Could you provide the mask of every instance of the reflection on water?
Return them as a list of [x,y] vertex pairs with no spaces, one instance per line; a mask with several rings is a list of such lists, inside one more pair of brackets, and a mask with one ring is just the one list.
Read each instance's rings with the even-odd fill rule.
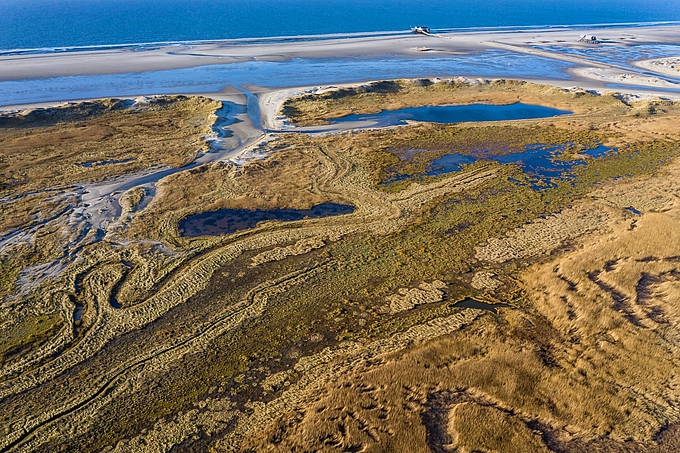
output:
[[77,303],[74,311],[73,316],[74,321],[80,321],[83,315],[85,310],[85,306],[81,304]]
[[464,165],[476,162],[476,158],[472,156],[455,153],[453,154],[448,154],[437,159],[432,162],[426,171],[426,176],[436,176],[452,172],[460,171]]
[[302,210],[282,208],[268,210],[224,209],[191,215],[180,221],[178,229],[182,237],[217,236],[255,227],[259,223],[266,220],[289,221],[301,220],[307,218],[318,218],[348,214],[354,212],[355,206],[334,203],[324,203],[315,206],[308,210]]
[[[466,155],[458,153],[450,153],[432,161],[422,176],[437,176],[462,170],[464,164],[472,164],[480,160],[491,160],[504,164],[514,164],[520,166],[528,177],[526,183],[515,179],[510,180],[519,185],[528,185],[535,190],[542,190],[556,187],[556,181],[574,179],[573,169],[578,166],[586,166],[587,161],[579,158],[568,160],[561,159],[560,157],[567,147],[574,145],[571,143],[560,145],[531,144],[526,146],[524,151],[499,155],[480,153],[474,155]],[[592,158],[599,158],[611,153],[619,152],[616,148],[610,148],[599,144],[595,147],[587,150],[580,151],[579,154],[588,156]],[[390,168],[387,173],[387,180],[382,183],[386,184],[414,177],[415,175],[399,173],[397,168]]]
[[473,122],[511,120],[543,118],[570,114],[574,112],[541,106],[516,103],[507,105],[498,105],[476,104],[445,106],[426,106],[393,110],[384,110],[376,114],[363,114],[351,115],[332,120],[333,123],[356,122],[370,121],[375,123],[375,127],[380,127],[407,124],[407,120],[416,121],[442,123]]
[[588,149],[589,150],[580,151],[580,154],[584,154],[590,156],[594,158],[598,158],[602,157],[611,152],[615,152],[619,151],[615,148],[606,147],[602,145],[598,145],[596,148]]

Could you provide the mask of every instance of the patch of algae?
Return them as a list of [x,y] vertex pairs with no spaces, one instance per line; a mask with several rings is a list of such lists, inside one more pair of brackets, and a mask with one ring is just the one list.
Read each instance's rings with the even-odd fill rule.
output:
[[[545,98],[544,104],[582,103],[584,110],[572,117],[489,125],[419,126],[323,137],[284,135],[270,145],[270,158],[244,166],[212,165],[177,174],[162,183],[153,202],[142,212],[130,212],[130,224],[118,243],[106,242],[88,248],[39,302],[53,305],[68,293],[88,307],[71,341],[66,335],[44,345],[64,344],[60,356],[7,361],[0,384],[2,447],[20,451],[171,451],[280,451],[303,450],[350,451],[473,451],[476,447],[495,452],[511,442],[516,451],[623,451],[672,451],[677,415],[675,297],[678,238],[664,233],[674,225],[678,171],[677,106],[665,104],[646,110],[616,98],[517,84]],[[412,144],[422,150],[420,168],[449,149],[473,153],[491,139],[501,149],[531,143],[572,144],[571,154],[600,142],[621,150],[576,169],[575,178],[538,191],[512,181],[526,178],[519,167],[481,162],[456,173],[429,179],[414,177],[389,190],[380,186],[386,169],[400,159],[392,150]],[[305,207],[326,200],[356,205],[353,215],[286,223],[266,222],[248,231],[213,238],[180,238],[176,224],[186,215],[222,207]],[[386,313],[386,300],[401,291],[402,296],[424,291],[436,297]],[[506,250],[521,250],[528,237],[531,251],[496,260],[480,257],[477,252],[507,239]],[[464,297],[512,305],[495,313],[452,307]],[[495,94],[484,85],[474,87],[492,102],[518,95],[505,83],[512,94]],[[501,286],[479,285],[479,273],[492,274]],[[596,225],[575,213],[604,213]],[[540,234],[547,228],[564,234]]]

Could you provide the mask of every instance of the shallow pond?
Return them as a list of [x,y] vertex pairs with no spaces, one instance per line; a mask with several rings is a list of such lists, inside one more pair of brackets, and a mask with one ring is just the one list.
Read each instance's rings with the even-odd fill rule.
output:
[[478,104],[443,106],[426,106],[393,110],[385,110],[375,114],[363,114],[351,115],[331,120],[332,123],[360,122],[370,121],[379,127],[407,124],[407,120],[440,123],[445,123],[513,120],[543,118],[570,114],[574,112],[541,106],[516,103],[507,105],[496,105]]
[[309,218],[318,218],[348,214],[354,212],[354,206],[328,202],[317,205],[308,210],[303,210],[284,208],[265,210],[259,209],[255,210],[241,209],[223,209],[191,215],[180,221],[178,229],[182,237],[216,236],[224,234],[228,234],[255,227],[260,222],[269,220],[286,221],[294,221]]
[[[528,176],[527,182],[535,191],[557,186],[555,181],[574,178],[572,171],[575,167],[587,165],[586,160],[577,158],[569,160],[560,159],[560,156],[571,143],[562,145],[529,144],[525,147],[524,151],[499,155],[480,153],[469,155],[454,153],[447,154],[432,161],[426,169],[423,176],[438,176],[462,170],[464,164],[472,164],[480,160],[491,160],[504,164],[514,164],[520,166]],[[616,148],[611,148],[598,144],[595,148],[579,151],[580,155],[586,155],[592,158],[599,158],[611,153],[619,152]],[[397,169],[393,168],[388,170],[388,179],[381,184],[387,184],[413,177],[416,175],[398,173]],[[522,185],[527,183],[513,179],[512,182]]]

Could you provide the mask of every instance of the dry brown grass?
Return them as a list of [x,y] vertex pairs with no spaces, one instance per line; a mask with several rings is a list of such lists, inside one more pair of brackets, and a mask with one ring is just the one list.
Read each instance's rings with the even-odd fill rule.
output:
[[448,431],[452,438],[452,446],[457,446],[462,453],[471,453],[479,451],[505,453],[546,453],[550,450],[544,444],[539,433],[532,430],[515,417],[494,407],[472,403],[462,403],[457,405],[450,411],[449,418]]
[[[605,231],[581,236],[577,249],[520,274],[527,309],[502,310],[499,317],[487,317],[466,330],[413,347],[408,351],[363,364],[346,376],[339,375],[298,410],[296,417],[283,419],[268,431],[268,437],[249,443],[252,451],[273,447],[272,451],[316,450],[333,451],[473,451],[496,452],[519,451],[672,451],[677,444],[674,435],[656,435],[680,420],[676,377],[680,315],[680,235],[676,226],[680,223],[680,203],[672,196],[655,211],[635,217],[620,209]],[[674,194],[680,175],[678,162],[655,177],[608,185],[597,192],[615,197],[623,194],[641,198]]]
[[[105,100],[88,102],[46,110],[33,111],[19,115],[3,115],[0,120],[0,178],[3,182],[0,194],[11,194],[100,179],[156,165],[182,166],[190,162],[207,147],[202,138],[210,133],[213,120],[208,117],[220,106],[218,101],[194,97],[173,96],[158,98],[135,107],[128,107],[123,100]],[[120,162],[110,164],[104,162]]]
[[[524,96],[524,102],[574,106],[589,114],[525,122],[420,126],[324,137],[285,135],[265,146],[271,156],[243,167],[215,164],[176,174],[161,183],[154,201],[140,213],[134,208],[146,194],[134,190],[124,195],[122,204],[131,222],[128,232],[80,251],[81,259],[67,268],[61,280],[44,287],[2,320],[6,328],[32,303],[37,315],[59,312],[66,334],[53,336],[30,318],[10,335],[47,335],[45,344],[4,362],[2,372],[17,377],[0,381],[2,443],[31,433],[17,450],[100,450],[115,444],[118,451],[166,448],[200,451],[437,451],[674,451],[680,396],[676,379],[679,309],[677,272],[680,170],[667,159],[676,154],[677,106],[665,103],[630,106],[614,96],[600,97],[519,83],[499,82],[470,88],[412,87],[398,93],[337,98],[349,107],[375,101],[415,102],[417,93],[439,99],[484,100],[497,103]],[[560,144],[575,142],[567,157],[596,142],[624,147],[620,155],[592,161],[571,180],[539,193],[507,179],[522,177],[521,169],[481,163],[455,174],[430,179],[417,175],[431,160],[449,151],[474,152],[490,146],[495,153],[533,143]],[[273,221],[230,236],[190,239],[178,237],[177,224],[184,215],[224,207],[306,207],[325,201],[349,202],[358,208],[352,215],[282,224]],[[416,176],[393,186],[380,185],[387,168],[400,162],[399,149],[420,148],[421,152],[407,170]],[[468,296],[512,305],[496,314],[453,307],[453,302]],[[73,331],[71,297],[88,306],[78,327]],[[503,259],[477,260],[475,247],[503,249]],[[33,253],[51,253],[58,238],[57,227]],[[11,255],[6,262],[14,270],[21,267]],[[625,210],[629,205],[644,212],[640,217]],[[621,173],[639,176],[614,181]]]
[[129,228],[129,234],[139,237],[156,237],[160,231],[164,240],[176,236],[176,226],[181,218],[192,213],[227,208],[268,209],[282,207],[308,209],[317,204],[329,201],[342,202],[347,199],[327,184],[338,170],[335,163],[330,161],[321,147],[301,137],[291,137],[284,149],[279,149],[269,158],[263,161],[257,161],[240,168],[230,164],[226,165],[218,163],[179,173],[164,179],[158,188],[158,194],[146,211],[134,219]]
[[422,80],[404,80],[372,83],[356,88],[339,89],[321,94],[302,95],[286,101],[282,107],[282,113],[299,125],[310,125],[323,123],[327,119],[342,117],[352,114],[361,114],[376,113],[382,110],[391,110],[426,105],[437,105],[482,103],[503,105],[521,102],[571,110],[578,114],[595,112],[602,109],[607,102],[611,107],[621,106],[621,102],[611,95],[603,99],[580,90],[574,92],[544,85],[511,80],[497,80],[481,83],[471,83],[466,80],[447,80],[434,83],[426,79]]
[[33,223],[40,223],[52,218],[70,207],[75,197],[60,197],[48,192],[25,195],[20,195],[0,202],[2,207],[2,215],[0,218],[0,232],[4,232],[15,228]]
[[56,332],[62,324],[62,318],[56,313],[50,315],[42,315],[26,314],[19,319],[13,320],[14,322],[10,324],[4,324],[6,328],[2,330],[2,336],[0,339],[0,366],[4,363],[6,359],[15,356],[20,355],[28,349],[38,347],[56,333]]

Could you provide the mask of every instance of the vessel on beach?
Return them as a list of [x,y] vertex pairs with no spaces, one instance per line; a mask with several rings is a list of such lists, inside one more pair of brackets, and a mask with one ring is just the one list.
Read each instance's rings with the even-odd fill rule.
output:
[[431,32],[429,27],[423,26],[414,26],[416,27],[411,27],[411,31],[414,33],[429,35]]

